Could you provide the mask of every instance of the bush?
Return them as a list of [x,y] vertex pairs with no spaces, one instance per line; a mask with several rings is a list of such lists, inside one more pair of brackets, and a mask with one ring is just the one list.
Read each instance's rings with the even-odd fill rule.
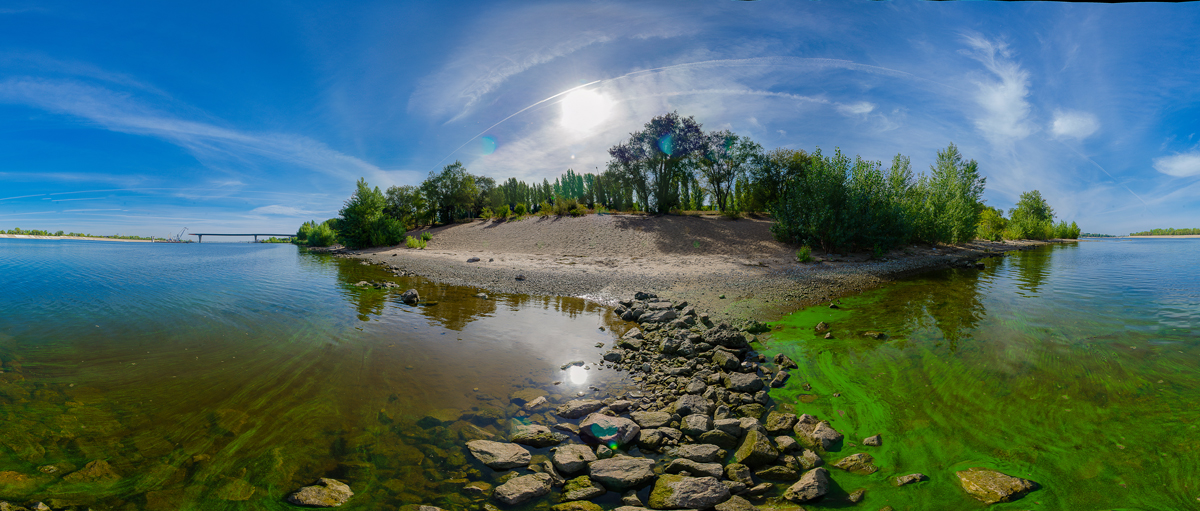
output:
[[812,261],[811,249],[809,246],[805,245],[798,250],[796,254],[797,261],[803,263],[807,263]]
[[989,207],[985,207],[981,213],[976,235],[979,238],[994,241],[999,241],[1003,239],[1006,230],[1008,226],[1008,220],[1003,217],[1003,212],[995,208]]
[[308,234],[306,244],[312,247],[328,247],[334,245],[337,239],[337,233],[331,226],[336,222],[332,219],[323,223],[315,225]]
[[1078,239],[1080,234],[1080,230],[1074,221],[1068,225],[1065,220],[1058,223],[1054,228],[1054,233],[1052,237],[1062,239]]
[[408,248],[425,249],[428,243],[424,240],[410,236],[406,236],[405,243]]
[[494,213],[490,208],[485,206],[481,211],[479,215],[480,218],[486,220],[491,219],[499,216]]
[[423,231],[420,237],[422,241],[429,241],[432,239],[433,235],[428,231]]
[[517,203],[514,212],[518,218],[523,216],[527,214],[528,212],[526,205],[523,203]]
[[737,220],[743,217],[742,216],[741,212],[733,208],[729,208],[720,212],[720,215],[725,218],[731,220]]
[[510,207],[506,204],[501,208],[496,211],[496,217],[501,220],[506,220],[510,215]]
[[549,215],[553,212],[553,206],[547,201],[542,201],[539,205],[537,215],[541,217],[545,217]]
[[578,200],[574,198],[564,198],[560,197],[557,198],[553,207],[556,215],[561,217],[566,215],[579,216],[576,212],[580,207]]

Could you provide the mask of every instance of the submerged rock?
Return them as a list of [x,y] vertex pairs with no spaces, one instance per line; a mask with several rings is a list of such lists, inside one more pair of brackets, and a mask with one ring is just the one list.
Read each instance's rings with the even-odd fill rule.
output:
[[704,509],[712,507],[726,500],[730,497],[729,489],[717,479],[713,477],[690,477],[679,475],[665,474],[659,477],[648,499],[649,508],[658,509]]
[[403,292],[400,296],[401,301],[406,304],[413,304],[417,303],[420,299],[419,294],[416,289],[410,289]]
[[467,443],[467,447],[472,455],[485,465],[492,469],[501,470],[527,466],[532,458],[528,450],[521,446],[513,443],[507,443],[484,440],[475,440]]
[[997,471],[984,468],[974,467],[956,473],[964,490],[973,497],[983,502],[990,504],[1016,500],[1041,487],[1036,482],[1007,475]]
[[873,463],[873,457],[868,454],[862,453],[856,453],[841,459],[834,463],[833,466],[856,474],[867,475],[877,472],[879,469]]
[[589,463],[590,477],[603,485],[610,490],[617,491],[623,491],[642,487],[654,479],[655,475],[653,471],[654,461],[650,459],[621,456],[596,461]]
[[535,424],[518,426],[513,433],[511,439],[513,443],[531,446],[537,448],[547,447],[560,444],[568,438],[566,435],[554,432],[544,425]]
[[551,511],[602,511],[602,508],[597,504],[584,500],[575,500],[561,503],[550,507]]
[[522,503],[534,498],[548,494],[551,490],[551,476],[544,473],[537,473],[529,475],[515,477],[494,489],[493,498],[505,504],[512,505]]
[[70,482],[86,482],[90,483],[99,482],[113,482],[121,479],[121,476],[114,471],[107,461],[103,460],[95,460],[86,464],[84,468],[63,477],[64,480]]
[[589,463],[598,459],[594,452],[587,446],[579,444],[571,444],[564,446],[558,447],[553,454],[551,458],[554,465],[558,470],[565,474],[572,474],[577,473],[586,469]]
[[641,429],[635,421],[622,417],[612,417],[607,415],[592,413],[580,423],[580,436],[585,442],[608,445],[609,447],[629,445],[637,440]]
[[287,497],[287,501],[293,504],[311,507],[337,507],[346,503],[353,494],[349,486],[337,480],[326,478],[321,478],[313,485],[304,487]]
[[881,435],[878,434],[867,438],[862,441],[863,445],[870,446],[881,446],[882,442]]
[[900,476],[895,478],[894,483],[897,486],[901,486],[927,480],[929,479],[926,475],[919,473],[907,474],[909,475]]
[[579,476],[567,482],[562,491],[562,495],[561,500],[565,501],[582,500],[589,500],[604,495],[607,491],[602,485],[592,480],[587,476]]

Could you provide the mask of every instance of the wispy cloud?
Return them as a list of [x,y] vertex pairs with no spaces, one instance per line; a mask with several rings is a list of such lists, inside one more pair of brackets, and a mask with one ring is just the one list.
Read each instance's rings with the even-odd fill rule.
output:
[[1092,113],[1073,111],[1056,111],[1051,126],[1051,132],[1058,137],[1065,137],[1081,139],[1088,137],[1097,131],[1100,126],[1099,120]]
[[1200,175],[1200,152],[1185,153],[1153,159],[1153,166],[1158,172],[1176,177],[1188,177]]
[[978,35],[965,35],[964,40],[969,47],[961,52],[980,62],[993,75],[994,79],[980,78],[974,81],[978,89],[974,99],[982,110],[975,120],[976,127],[990,143],[1001,147],[1032,134],[1033,126],[1028,120],[1032,108],[1026,99],[1029,94],[1029,73],[1012,60],[1012,52],[1004,41],[992,41]]
[[838,111],[846,115],[864,115],[873,111],[876,105],[869,102],[862,101],[850,104],[840,104],[836,107]]
[[250,214],[271,215],[298,216],[308,216],[314,213],[314,212],[290,206],[278,205],[269,205],[255,208],[249,212]]

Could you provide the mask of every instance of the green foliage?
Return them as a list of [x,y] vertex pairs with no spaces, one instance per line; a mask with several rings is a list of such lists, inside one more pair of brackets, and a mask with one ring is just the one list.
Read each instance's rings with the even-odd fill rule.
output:
[[386,193],[386,202],[384,213],[402,222],[408,230],[420,225],[431,223],[433,214],[429,209],[428,204],[420,188],[413,186],[391,186]]
[[979,238],[994,241],[1001,241],[1008,227],[1008,221],[1003,215],[1003,211],[996,208],[988,207],[984,207],[981,213],[976,236]]
[[428,231],[423,231],[420,237],[422,241],[430,241],[433,237],[432,233]]
[[811,249],[808,245],[804,245],[797,251],[796,256],[798,262],[805,263],[811,262],[813,260],[812,257]]
[[[751,167],[763,159],[763,147],[746,137],[740,137],[727,130],[710,132],[704,136],[704,144],[698,159],[700,172],[703,176],[713,197],[719,211],[725,211],[736,180],[748,174]],[[748,193],[748,188],[742,193]]]
[[1080,235],[1080,230],[1076,223],[1072,222],[1068,225],[1065,220],[1057,223],[1054,229],[1054,237],[1060,239],[1078,239]]
[[400,220],[384,214],[384,209],[387,205],[387,200],[378,187],[372,188],[361,177],[357,184],[356,192],[346,202],[340,213],[338,236],[342,244],[350,248],[359,248],[394,245],[403,239],[406,229]]
[[409,248],[424,249],[427,245],[427,241],[422,239],[411,236],[407,236],[405,239],[405,245]]
[[516,204],[514,211],[515,215],[519,218],[527,214],[528,212],[527,208],[525,203],[521,202]]
[[640,131],[632,133],[628,141],[611,147],[608,152],[612,158],[608,167],[634,188],[644,209],[662,214],[679,203],[679,184],[691,175],[696,156],[706,147],[706,141],[700,125],[693,117],[683,117],[674,111],[651,119]]
[[1019,201],[1011,211],[1008,227],[1005,232],[1005,237],[1011,239],[1026,239],[1045,240],[1054,236],[1053,211],[1037,189],[1021,194]]
[[547,201],[543,201],[538,205],[537,215],[541,217],[545,217],[553,213],[553,206]]
[[511,214],[509,206],[507,204],[503,204],[495,213],[495,217],[501,220],[506,220]]
[[490,219],[498,217],[498,215],[492,211],[490,207],[485,207],[480,211],[479,217],[483,219]]
[[420,189],[426,200],[430,209],[435,215],[435,220],[444,223],[452,223],[457,219],[471,216],[475,211],[476,200],[479,195],[479,189],[476,184],[476,177],[469,174],[461,163],[456,161],[454,164],[448,165],[440,172],[431,172],[428,178],[421,184]]
[[915,228],[917,239],[929,243],[961,243],[975,239],[980,212],[978,206],[987,180],[979,174],[977,163],[973,160],[964,160],[953,143],[944,150],[939,152],[935,165],[931,166],[929,175],[920,182],[925,199],[916,220]]
[[[1131,233],[1130,236],[1171,236],[1194,235],[1200,235],[1200,228],[1182,228],[1180,229],[1170,228],[1164,229],[1153,229],[1146,231]],[[1102,237],[1106,237],[1109,235],[1103,235],[1089,234],[1085,236]]]
[[331,219],[319,224],[314,221],[309,221],[304,223],[297,232],[297,236],[293,238],[293,243],[314,247],[327,247],[333,245],[337,239],[337,234],[333,226],[337,223],[337,219]]

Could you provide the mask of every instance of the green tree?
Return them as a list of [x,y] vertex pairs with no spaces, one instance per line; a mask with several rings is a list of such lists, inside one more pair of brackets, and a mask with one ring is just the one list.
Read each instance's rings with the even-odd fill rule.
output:
[[343,245],[353,248],[388,245],[393,245],[399,242],[404,233],[404,225],[394,218],[383,214],[388,201],[378,187],[371,188],[362,177],[357,183],[355,193],[345,202],[344,207],[340,210],[339,237]]
[[935,164],[931,166],[930,173],[920,184],[925,190],[926,199],[917,219],[916,232],[919,239],[929,243],[962,243],[974,239],[981,210],[979,206],[986,181],[980,174],[976,160],[965,160],[952,142],[945,150],[939,151]]
[[468,173],[465,167],[457,160],[454,164],[448,165],[439,172],[431,172],[429,176],[421,185],[421,190],[427,201],[430,209],[437,212],[436,219],[443,223],[450,223],[457,219],[471,214],[479,193],[474,176]]
[[666,213],[670,208],[678,206],[678,185],[685,177],[690,179],[695,155],[703,149],[705,143],[701,125],[692,117],[680,117],[676,111],[650,119],[641,131],[632,133],[628,142],[611,147],[608,152],[612,158],[609,168],[622,174],[625,179],[633,185],[645,210]]
[[705,181],[719,211],[725,211],[736,180],[749,174],[752,168],[763,159],[763,147],[746,137],[740,137],[727,130],[719,130],[704,135],[704,143],[699,156],[699,170]]
[[407,185],[389,187],[386,193],[386,203],[384,211],[387,215],[398,220],[405,225],[406,229],[412,229],[421,224],[425,223],[429,219],[427,202],[420,189],[415,186]]
[[1053,224],[1054,214],[1053,210],[1037,189],[1020,194],[1020,199],[1010,213],[1010,221],[1006,236],[1013,239],[1047,239],[1054,234]]

